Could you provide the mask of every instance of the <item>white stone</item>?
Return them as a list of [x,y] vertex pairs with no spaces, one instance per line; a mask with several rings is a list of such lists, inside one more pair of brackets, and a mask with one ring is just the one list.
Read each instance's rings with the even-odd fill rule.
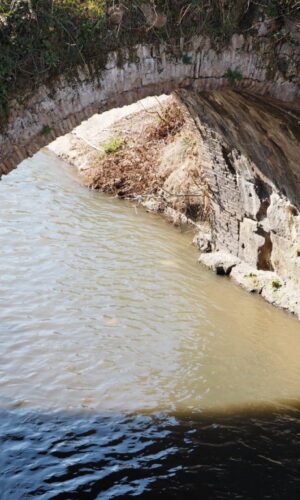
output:
[[236,266],[232,269],[230,277],[243,288],[249,292],[254,293],[261,293],[264,287],[270,282],[274,280],[279,279],[275,273],[268,271],[259,271],[254,267],[247,264],[243,262]]
[[223,275],[228,275],[232,270],[240,261],[238,258],[226,252],[222,251],[215,252],[209,253],[204,253],[200,255],[199,259],[199,263],[204,264],[204,265],[218,274]]

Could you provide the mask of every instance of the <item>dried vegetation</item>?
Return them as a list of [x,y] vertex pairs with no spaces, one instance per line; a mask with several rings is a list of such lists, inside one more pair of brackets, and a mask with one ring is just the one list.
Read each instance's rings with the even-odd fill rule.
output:
[[162,184],[162,177],[157,175],[157,167],[162,146],[174,140],[174,138],[182,129],[185,119],[178,106],[174,103],[166,107],[162,107],[160,111],[153,111],[157,119],[143,130],[139,137],[124,135],[119,149],[112,154],[99,155],[95,156],[90,175],[89,187],[96,189],[100,189],[105,192],[121,198],[132,198],[138,195],[157,194]]
[[[86,181],[90,188],[100,190],[116,197],[140,201],[155,200],[155,210],[163,212],[170,208],[194,221],[207,220],[210,214],[209,194],[201,167],[201,156],[198,143],[183,112],[175,101],[136,114],[136,125],[131,128],[130,132],[126,131],[121,137],[121,147],[113,153],[101,155],[95,153],[91,166],[86,175]],[[148,122],[142,131],[140,125],[148,114]],[[130,118],[131,125],[135,119]],[[121,121],[120,127],[124,126]]]

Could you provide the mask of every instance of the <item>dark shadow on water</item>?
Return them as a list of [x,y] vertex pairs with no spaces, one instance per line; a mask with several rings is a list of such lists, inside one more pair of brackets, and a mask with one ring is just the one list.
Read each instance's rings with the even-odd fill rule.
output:
[[16,500],[30,498],[53,499],[137,498],[242,499],[299,499],[300,463],[300,404],[279,409],[256,409],[241,411],[176,415],[162,413],[152,414],[143,413],[132,415],[112,413],[53,413],[46,414],[36,411],[19,409],[13,410],[2,410],[0,414],[0,468],[1,500]]

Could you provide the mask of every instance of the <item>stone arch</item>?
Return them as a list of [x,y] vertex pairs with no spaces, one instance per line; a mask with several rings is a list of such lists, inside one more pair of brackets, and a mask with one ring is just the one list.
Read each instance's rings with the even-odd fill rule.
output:
[[[67,133],[80,123],[94,114],[119,106],[132,103],[146,96],[168,93],[180,88],[184,88],[199,91],[217,90],[234,85],[236,89],[243,89],[255,94],[267,96],[293,108],[300,108],[300,94],[297,78],[293,78],[293,69],[299,62],[299,52],[286,45],[279,46],[276,58],[285,57],[288,61],[284,76],[278,69],[274,69],[270,79],[270,68],[273,64],[274,52],[268,50],[268,42],[262,41],[256,44],[255,51],[253,38],[235,34],[231,39],[231,43],[220,51],[214,48],[213,41],[203,35],[181,43],[185,48],[184,56],[172,53],[165,45],[139,45],[134,48],[134,58],[132,49],[125,49],[121,51],[108,54],[106,65],[100,75],[92,75],[89,70],[78,69],[77,76],[71,80],[62,75],[50,86],[43,86],[33,91],[32,95],[20,96],[9,102],[10,111],[8,120],[0,136],[0,174],[6,174],[18,165],[25,158],[32,155],[57,137]],[[230,69],[232,78],[227,77]]]

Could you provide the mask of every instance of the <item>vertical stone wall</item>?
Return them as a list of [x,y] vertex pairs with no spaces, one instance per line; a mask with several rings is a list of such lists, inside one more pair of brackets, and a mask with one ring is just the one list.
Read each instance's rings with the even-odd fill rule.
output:
[[300,129],[297,116],[260,98],[227,90],[226,91],[197,94],[192,92],[180,91],[178,95],[193,118],[201,139],[201,148],[205,150],[202,167],[209,187],[212,210],[213,245],[215,249],[229,252],[257,269],[276,272],[285,279],[300,284]]

